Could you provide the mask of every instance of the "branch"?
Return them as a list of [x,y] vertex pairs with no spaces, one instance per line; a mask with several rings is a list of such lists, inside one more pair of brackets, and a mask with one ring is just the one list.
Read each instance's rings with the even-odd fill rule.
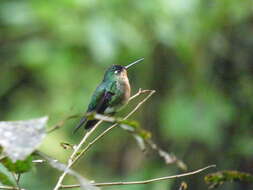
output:
[[16,183],[16,189],[21,190],[21,187],[19,186],[19,182],[21,175],[22,174],[16,174],[13,172],[11,172],[12,175]]
[[18,190],[18,188],[17,187],[7,186],[0,186],[0,189],[13,190]]
[[[158,178],[154,178],[152,179],[139,181],[125,182],[114,182],[96,183],[90,183],[93,185],[99,187],[104,186],[108,186],[125,185],[134,185],[143,184],[147,184],[159,181],[171,179],[179,178],[196,174],[201,172],[210,168],[216,167],[216,165],[212,165],[205,167],[191,172],[183,173],[178,175],[168,176]],[[81,186],[79,185],[62,185],[61,187],[62,189],[71,188],[76,188]]]
[[[88,131],[80,142],[76,147],[70,157],[68,161],[68,164],[66,169],[59,178],[55,187],[54,186],[54,190],[58,190],[60,188],[64,178],[68,172],[67,172],[69,168],[71,168],[73,165],[94,143],[102,137],[113,128],[118,124],[116,124],[112,125],[112,126],[99,135],[97,138],[87,145],[87,147],[79,153],[79,151],[88,138],[103,121],[101,119],[92,129]],[[141,94],[148,92],[150,92],[148,96],[140,102],[138,104],[124,119],[126,119],[131,115],[155,92],[154,90],[143,90],[139,89],[138,93],[132,96],[130,99],[131,100],[135,98]]]
[[155,90],[143,90],[140,88],[136,94],[131,97],[130,97],[129,101],[130,101],[142,94],[146,93],[150,92],[149,93],[153,91],[155,92]]
[[3,190],[26,190],[22,188],[23,189],[17,188],[19,187],[7,186],[0,186],[0,189]]
[[96,129],[102,122],[103,121],[99,121],[91,130],[87,131],[87,132],[83,138],[77,146],[75,147],[73,152],[70,157],[68,161],[68,164],[66,169],[59,178],[57,183],[55,187],[54,186],[54,190],[58,190],[59,189],[64,178],[68,172],[67,172],[68,170],[73,164],[76,160],[75,156],[76,156],[79,150],[86,141],[88,138]]
[[157,152],[160,157],[163,158],[166,164],[171,164],[176,163],[177,166],[181,169],[186,171],[187,169],[187,165],[181,160],[176,157],[173,153],[169,153],[163,150],[159,147],[150,139],[145,139],[145,142],[150,145],[150,146],[153,150]]
[[62,127],[68,120],[73,119],[78,117],[80,115],[74,114],[76,115],[72,115],[68,116],[61,120],[56,124],[46,131],[47,134],[48,132],[48,134],[55,131],[56,130]]

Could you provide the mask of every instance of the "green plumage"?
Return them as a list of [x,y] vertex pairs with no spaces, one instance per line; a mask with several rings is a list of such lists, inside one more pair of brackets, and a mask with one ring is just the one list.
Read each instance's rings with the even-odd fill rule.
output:
[[[106,72],[104,76],[103,80],[100,84],[96,89],[93,94],[87,110],[86,113],[92,112],[96,112],[102,114],[112,115],[125,105],[127,103],[130,96],[131,90],[127,74],[127,69],[131,66],[143,60],[144,59],[140,59],[125,67],[120,65],[114,65],[109,68]],[[98,121],[96,120],[89,120],[88,121],[86,117],[83,117],[77,126],[74,132],[78,130],[81,126],[85,124],[85,128],[88,129],[94,126]]]
[[99,102],[102,101],[103,101],[103,97],[106,92],[109,92],[114,95],[108,100],[107,106],[110,107],[120,106],[124,99],[124,92],[121,90],[117,88],[117,82],[115,81],[111,82],[103,81],[96,89],[92,96],[87,112],[91,112],[97,110],[96,107],[99,106]]
[[[114,65],[107,70],[104,76],[104,78],[100,85],[98,86],[93,94],[90,102],[88,106],[87,113],[92,112],[96,112],[101,114],[105,114],[112,115],[116,112],[125,104],[126,104],[130,95],[130,87],[127,76],[126,71],[126,69],[122,66],[118,65]],[[78,126],[77,125],[76,130],[81,127],[86,122],[85,127],[86,129],[90,128],[96,124],[98,120],[91,120],[87,121],[86,117],[83,117],[80,122]]]

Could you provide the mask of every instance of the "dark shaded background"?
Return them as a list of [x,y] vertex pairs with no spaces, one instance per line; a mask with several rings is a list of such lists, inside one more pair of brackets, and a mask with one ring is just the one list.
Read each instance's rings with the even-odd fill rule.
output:
[[[131,118],[138,120],[144,128],[152,132],[154,140],[165,150],[173,152],[187,164],[190,170],[216,163],[218,170],[233,169],[253,173],[253,132],[252,128],[253,120],[253,4],[251,0],[238,1],[234,0],[173,0],[141,1],[131,0],[127,1],[59,0],[49,1],[43,0],[0,0],[0,120],[9,120],[28,119],[45,115],[50,115],[50,126],[69,115],[84,112],[93,91],[100,81],[106,68],[113,64],[125,65],[144,56],[145,61],[129,71],[129,76],[134,92],[140,87],[144,89],[154,89],[158,92]],[[174,166],[166,166],[158,156],[151,152],[147,155],[143,155],[130,135],[116,128],[112,133],[99,142],[75,168],[79,172],[88,178],[98,181],[109,181],[143,179],[173,174],[182,172]],[[83,134],[72,135],[72,131],[77,119],[66,123],[65,127],[49,135],[40,149],[46,153],[65,162],[71,152],[60,147],[60,142],[77,143]],[[52,189],[60,173],[46,166],[40,166],[23,176],[20,186],[39,190]],[[178,189],[181,179],[140,186],[109,187],[103,189],[160,190],[166,189],[171,190]],[[203,174],[183,179],[189,184],[189,189],[202,190],[207,188],[203,180]],[[226,190],[252,189],[252,185],[227,184],[217,189]],[[130,105],[118,115],[126,113],[132,105]],[[73,183],[74,179],[68,178],[65,183]]]

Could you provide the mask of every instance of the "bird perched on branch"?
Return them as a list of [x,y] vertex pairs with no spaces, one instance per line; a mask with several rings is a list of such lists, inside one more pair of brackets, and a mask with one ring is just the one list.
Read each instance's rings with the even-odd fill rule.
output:
[[[128,78],[127,74],[127,70],[132,66],[142,61],[145,58],[142,58],[126,66],[116,65],[111,66],[105,73],[103,80],[100,84],[96,89],[91,98],[86,114],[91,112],[95,112],[101,114],[113,115],[114,114],[127,103],[130,97],[131,89]],[[76,127],[74,131],[75,132],[82,126],[84,125],[85,129],[89,129],[93,127],[99,120],[93,119],[94,120],[89,120],[84,116]]]

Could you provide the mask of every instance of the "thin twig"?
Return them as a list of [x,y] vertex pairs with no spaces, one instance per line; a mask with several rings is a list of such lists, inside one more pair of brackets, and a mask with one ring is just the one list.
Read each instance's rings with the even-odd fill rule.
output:
[[[155,182],[165,180],[178,178],[187,176],[196,174],[201,172],[210,168],[216,167],[216,165],[211,165],[206,167],[205,167],[194,171],[180,174],[171,176],[168,176],[156,178],[145,180],[140,181],[122,182],[114,182],[96,183],[90,183],[93,185],[99,187],[104,186],[108,186],[125,185],[131,185],[146,184]],[[62,189],[67,188],[76,188],[81,186],[79,185],[62,185],[61,187]]]
[[[83,138],[74,150],[69,159],[68,162],[67,168],[62,174],[59,178],[55,187],[54,186],[54,190],[58,190],[60,187],[63,181],[63,180],[67,173],[67,169],[68,169],[72,167],[72,166],[94,143],[102,137],[108,132],[116,126],[118,124],[115,124],[110,127],[102,133],[90,143],[79,153],[78,152],[83,145],[86,141],[87,139],[103,121],[99,121],[90,131],[87,131],[87,132]],[[139,89],[138,93],[132,96],[130,99],[131,100],[136,97],[143,93],[150,92],[148,96],[140,102],[137,105],[127,116],[122,119],[126,119],[131,115],[156,91],[152,90],[147,90],[141,91],[143,90]]]
[[55,187],[54,186],[54,190],[58,190],[60,187],[64,178],[66,175],[68,170],[73,164],[76,160],[76,158],[75,158],[79,150],[86,141],[88,138],[96,129],[102,122],[103,121],[99,121],[91,130],[87,131],[87,132],[83,138],[80,142],[75,148],[68,161],[68,164],[66,169],[59,178],[57,183]]
[[13,190],[18,190],[18,188],[17,187],[7,186],[0,186],[0,189]]
[[21,176],[20,172],[18,175],[17,173],[17,183],[19,184]]
[[79,116],[80,115],[74,114],[76,115],[72,115],[68,116],[65,118],[61,120],[56,124],[52,127],[46,131],[46,133],[50,133],[53,132],[58,129],[62,127],[66,122],[67,121],[71,119],[73,119]]
[[155,90],[143,90],[140,88],[136,94],[130,97],[129,101],[131,101],[135,98],[142,94],[154,91]]
[[181,169],[185,171],[187,170],[187,165],[181,160],[176,157],[173,153],[169,153],[165,151],[162,149],[150,139],[145,139],[145,141],[151,148],[152,149],[157,152],[160,157],[163,158],[166,164],[171,164],[176,163],[177,166]]
[[22,188],[22,189],[17,188],[19,187],[7,186],[0,186],[0,189],[3,190],[26,190]]
[[[145,93],[149,92],[148,96],[144,98],[141,102],[139,102],[135,108],[126,116],[125,115],[124,120],[131,116],[132,114],[138,110],[140,106],[150,98],[156,91],[154,90],[144,90],[140,92],[138,92],[139,95]],[[131,100],[134,98],[130,98]]]
[[19,190],[22,188],[19,186],[19,182],[21,174],[16,174],[13,172],[11,172],[12,175],[16,183],[16,188]]

